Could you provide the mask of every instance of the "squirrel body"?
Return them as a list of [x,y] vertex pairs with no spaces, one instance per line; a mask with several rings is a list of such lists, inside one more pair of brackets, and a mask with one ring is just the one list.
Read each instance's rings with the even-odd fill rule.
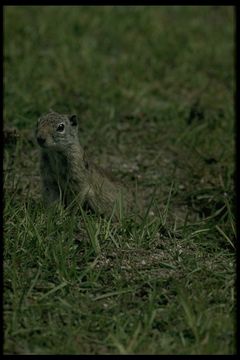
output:
[[50,113],[44,115],[38,119],[36,134],[37,141],[41,149],[41,155],[40,168],[42,180],[43,198],[46,205],[61,201],[65,206],[74,205],[79,205],[100,215],[111,216],[115,206],[115,213],[114,218],[119,217],[118,207],[123,206],[123,211],[128,211],[130,207],[131,195],[128,189],[119,182],[110,178],[104,170],[95,164],[89,161],[85,152],[80,144],[78,136],[78,121],[76,115],[65,115],[50,111]]

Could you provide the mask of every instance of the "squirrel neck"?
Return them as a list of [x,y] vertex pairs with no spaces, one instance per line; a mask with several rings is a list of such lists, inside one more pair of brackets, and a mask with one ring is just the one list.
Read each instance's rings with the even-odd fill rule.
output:
[[64,154],[64,159],[67,163],[67,171],[68,173],[64,175],[66,176],[70,176],[72,186],[72,190],[74,193],[75,185],[76,183],[77,185],[77,190],[79,186],[79,184],[85,184],[88,176],[88,171],[86,165],[84,150],[83,149],[79,143],[76,144],[72,144],[67,148],[65,153]]
[[56,150],[42,149],[42,155],[43,159],[52,159],[53,161],[57,161],[64,162],[64,167],[67,167],[70,171],[73,167],[75,168],[79,168],[84,167],[84,151],[80,144],[79,143],[75,143],[69,145],[64,148],[64,151],[58,150]]
[[84,151],[80,144],[79,143],[76,143],[72,144],[65,148],[64,154],[69,162],[73,161],[74,160],[78,162],[83,162],[84,155]]
[[77,144],[72,144],[65,148],[64,157],[67,162],[69,170],[74,172],[78,170],[76,169],[85,169],[85,165],[84,158],[85,154],[83,149],[79,143],[75,143]]

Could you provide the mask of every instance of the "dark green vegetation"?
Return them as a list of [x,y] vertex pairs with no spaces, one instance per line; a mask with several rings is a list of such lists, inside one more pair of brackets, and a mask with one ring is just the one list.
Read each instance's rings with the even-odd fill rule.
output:
[[[235,354],[235,248],[234,137],[234,16],[232,7],[177,7],[4,7],[4,75],[5,87],[4,126],[17,128],[19,136],[16,142],[6,139],[4,159],[4,353],[31,354],[120,354]],[[139,196],[144,198],[146,215],[139,224],[124,219],[121,224],[110,224],[105,220],[89,216],[75,216],[60,208],[46,212],[42,206],[39,187],[38,150],[31,137],[38,116],[50,108],[60,112],[76,112],[81,118],[81,141],[95,161],[112,170],[115,176],[138,188]]]

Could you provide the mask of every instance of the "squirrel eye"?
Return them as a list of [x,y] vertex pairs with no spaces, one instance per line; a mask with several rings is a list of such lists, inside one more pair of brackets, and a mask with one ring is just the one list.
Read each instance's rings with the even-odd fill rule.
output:
[[63,132],[64,130],[64,124],[62,123],[60,123],[57,128],[58,133],[59,132]]

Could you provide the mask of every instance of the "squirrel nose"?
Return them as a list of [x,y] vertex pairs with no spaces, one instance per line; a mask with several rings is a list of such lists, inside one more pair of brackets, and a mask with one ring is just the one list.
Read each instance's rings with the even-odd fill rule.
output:
[[45,143],[46,139],[41,137],[37,137],[37,140],[39,145],[43,145]]

